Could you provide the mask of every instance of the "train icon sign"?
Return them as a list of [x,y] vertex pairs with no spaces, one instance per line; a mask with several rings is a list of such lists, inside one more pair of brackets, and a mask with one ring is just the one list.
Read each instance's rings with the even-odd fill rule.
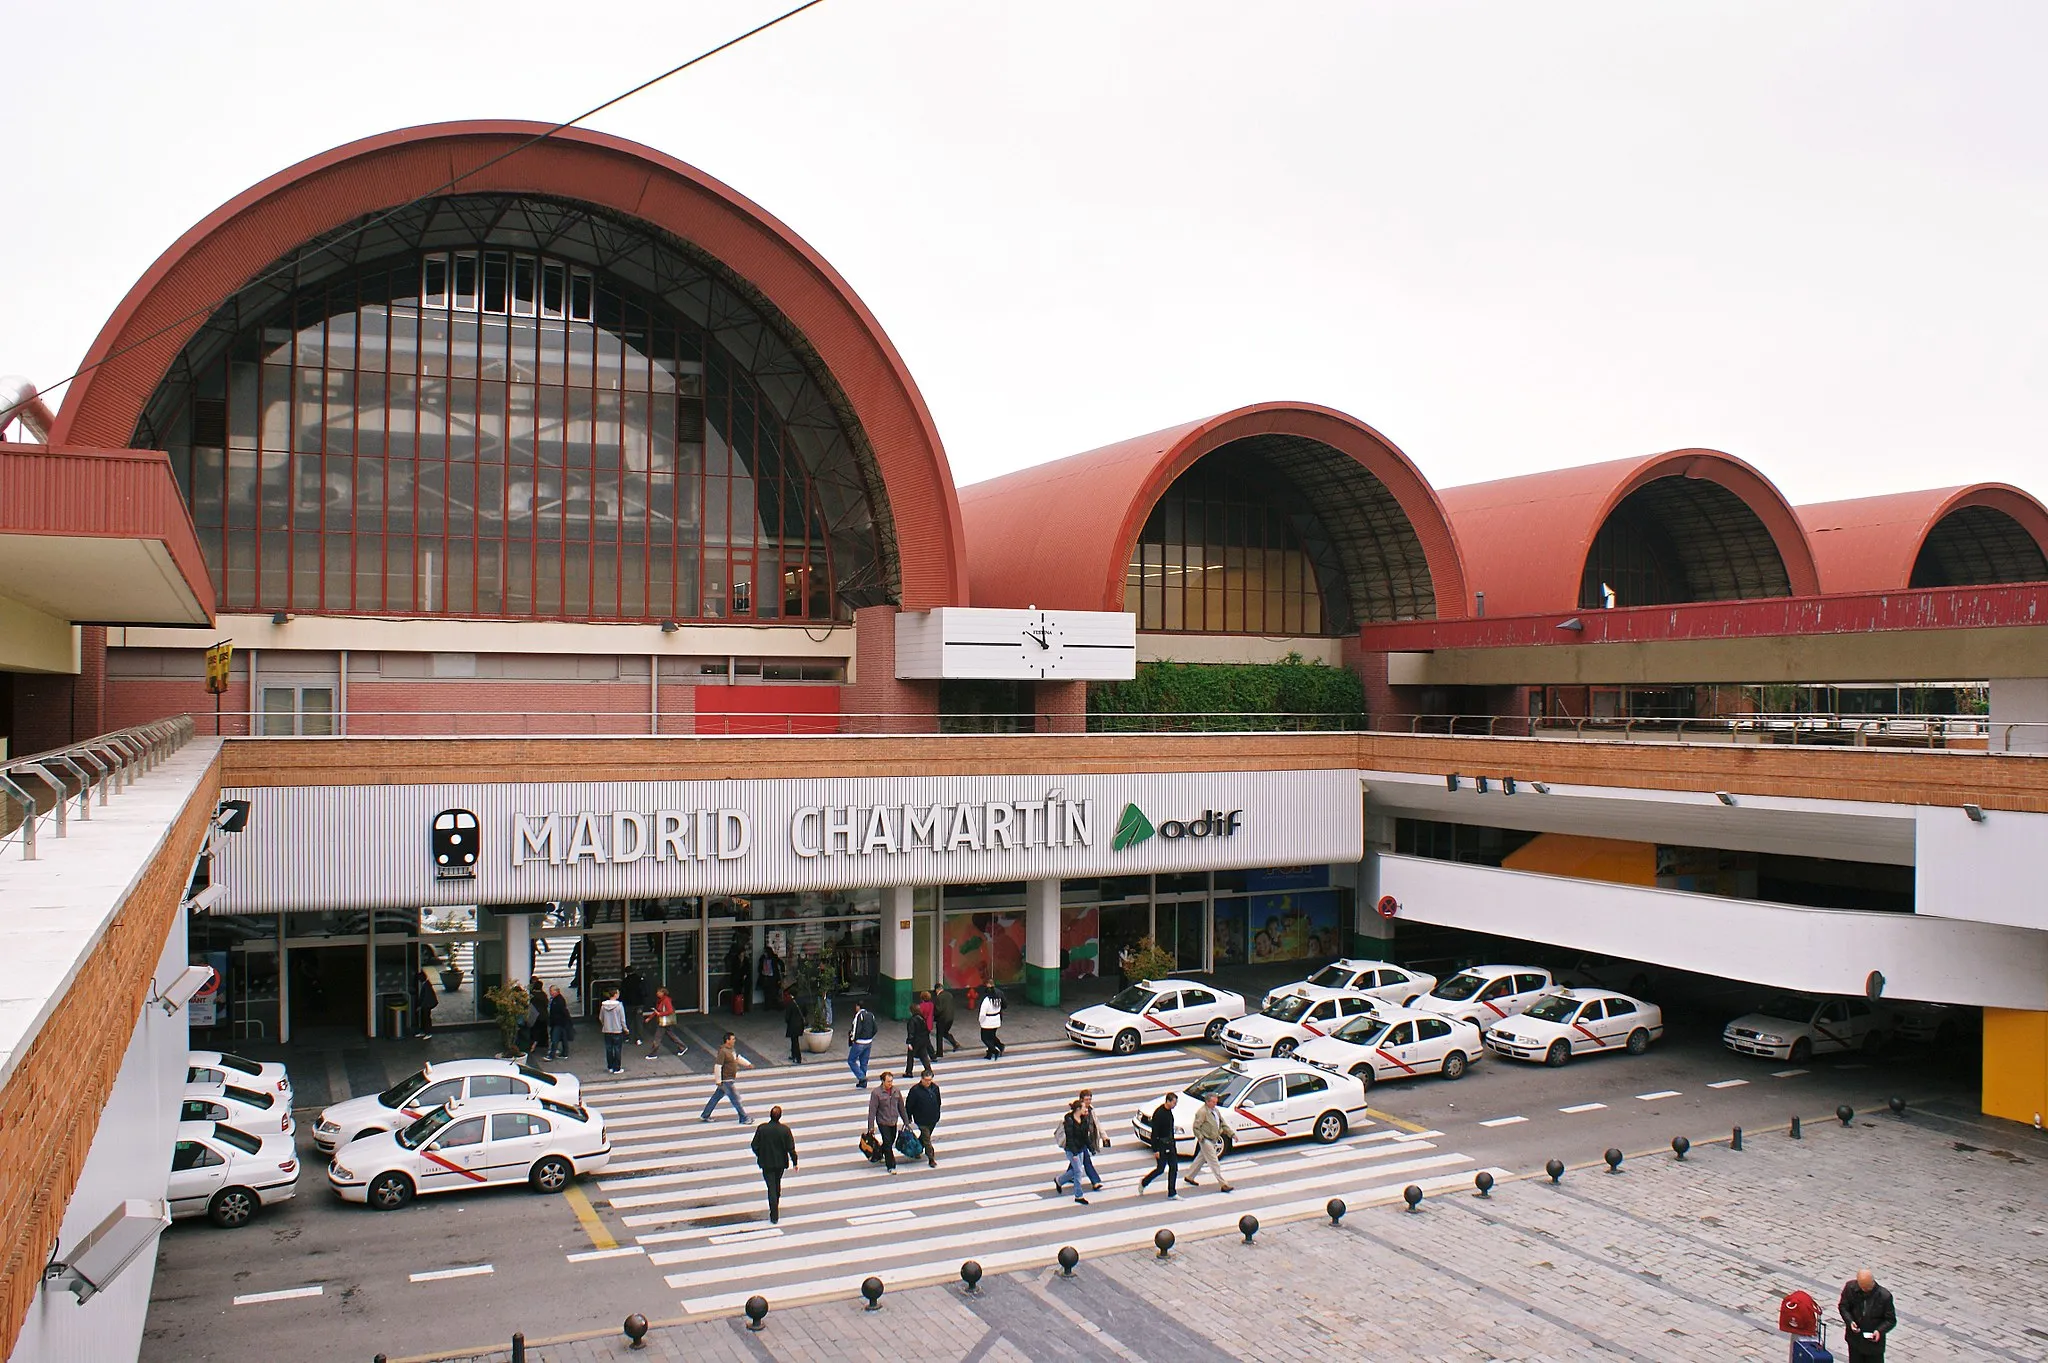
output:
[[479,820],[473,812],[463,809],[448,809],[438,813],[433,817],[430,844],[436,879],[474,879],[479,856],[480,834]]

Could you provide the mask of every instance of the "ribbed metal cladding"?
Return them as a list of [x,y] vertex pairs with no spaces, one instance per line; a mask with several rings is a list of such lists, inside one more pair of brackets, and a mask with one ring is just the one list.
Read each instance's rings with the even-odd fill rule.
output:
[[[1363,855],[1363,813],[1356,772],[1345,770],[1286,771],[800,780],[254,788],[222,792],[252,802],[246,831],[216,839],[214,881],[225,891],[224,913],[788,892],[1357,862]],[[566,851],[575,815],[595,813],[606,851],[613,847],[613,813],[671,811],[689,816],[692,852],[701,811],[743,811],[751,834],[746,854],[728,859],[536,862],[514,867],[515,816],[563,815],[559,847]],[[1007,849],[908,850],[799,856],[794,841],[816,846],[823,831],[821,815],[796,826],[801,809],[852,806],[854,844],[864,841],[874,807],[886,808],[900,843],[907,840],[903,807],[942,806],[941,832],[952,833],[960,805],[984,811],[968,817],[980,832],[990,803],[1010,807],[1015,845]],[[456,809],[476,815],[479,855],[473,879],[437,879],[432,839],[435,815]],[[1090,803],[1087,844],[1023,846],[1023,806],[1047,801]],[[1154,832],[1118,850],[1112,844],[1127,806],[1136,806]],[[1174,834],[1173,824],[1198,826],[1208,812],[1239,815],[1233,832],[1212,816],[1208,835]]]

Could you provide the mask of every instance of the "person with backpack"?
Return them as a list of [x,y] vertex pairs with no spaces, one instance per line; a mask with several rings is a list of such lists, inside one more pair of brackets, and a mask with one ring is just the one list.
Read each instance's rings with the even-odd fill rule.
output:
[[928,1014],[929,1000],[921,1000],[922,1007],[914,1003],[906,1017],[906,1077],[920,1060],[926,1074],[932,1073],[931,1034]]
[[866,1131],[868,1135],[875,1136],[878,1132],[887,1171],[892,1174],[896,1173],[896,1141],[903,1117],[903,1102],[895,1087],[892,1072],[883,1072],[878,1089],[871,1094],[868,1107]]
[[1088,1152],[1089,1140],[1087,1117],[1083,1114],[1081,1100],[1077,1098],[1071,1102],[1057,1133],[1059,1147],[1067,1159],[1066,1169],[1055,1180],[1055,1194],[1063,1192],[1067,1183],[1072,1182],[1075,1202],[1081,1205],[1089,1205],[1082,1184],[1084,1160]]
[[873,1045],[879,1030],[877,1017],[862,1001],[858,1003],[849,1030],[847,1066],[854,1076],[856,1089],[867,1089],[867,1074]]
[[1006,1048],[1000,1038],[1003,1014],[1003,995],[992,983],[984,991],[978,1007],[978,1022],[980,1029],[980,1038],[985,1050],[985,1060],[997,1060]]
[[936,1168],[936,1158],[932,1140],[933,1132],[940,1119],[942,1107],[942,1096],[933,1074],[927,1071],[918,1083],[910,1088],[904,1098],[904,1112],[917,1129],[917,1136],[929,1167]]

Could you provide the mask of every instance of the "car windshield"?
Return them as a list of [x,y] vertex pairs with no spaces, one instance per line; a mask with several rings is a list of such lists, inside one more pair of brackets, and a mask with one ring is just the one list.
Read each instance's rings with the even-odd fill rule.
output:
[[1526,1010],[1526,1016],[1541,1021],[1560,1023],[1567,1021],[1581,1005],[1581,1001],[1557,995],[1546,995]]
[[263,1071],[258,1063],[236,1055],[223,1053],[219,1058],[219,1064],[225,1067],[250,1076],[258,1075]]
[[255,1154],[260,1148],[261,1143],[259,1139],[237,1128],[216,1122],[214,1130],[216,1138],[249,1154]]
[[416,1149],[451,1121],[453,1117],[446,1107],[441,1107],[423,1116],[396,1134],[396,1139],[405,1149]]
[[1134,985],[1123,990],[1109,1000],[1107,1006],[1115,1010],[1128,1013],[1141,1013],[1150,1006],[1156,997],[1155,992],[1148,988]]
[[1310,1006],[1312,1000],[1296,995],[1282,995],[1268,1001],[1261,1011],[1264,1016],[1284,1022],[1291,1023],[1299,1020]]
[[1330,988],[1345,988],[1350,982],[1350,971],[1333,963],[1316,972],[1308,978],[1307,983]]
[[1445,981],[1432,991],[1432,997],[1453,1001],[1460,1001],[1470,998],[1487,983],[1487,977],[1470,971],[1463,971]]
[[1332,1032],[1332,1036],[1352,1044],[1363,1046],[1376,1045],[1389,1025],[1368,1013],[1349,1020]]
[[388,1108],[398,1108],[426,1084],[427,1077],[425,1071],[420,1070],[378,1095],[379,1102]]
[[267,1109],[273,1106],[275,1099],[271,1094],[236,1086],[229,1086],[224,1089],[226,1094],[239,1102],[262,1109]]
[[1774,998],[1757,1010],[1760,1015],[1775,1019],[1803,1023],[1811,1019],[1815,1010],[1815,1001],[1793,995],[1782,995]]
[[517,1065],[520,1074],[532,1080],[545,1084],[554,1084],[556,1080],[556,1075],[525,1064]]
[[1222,1106],[1233,1106],[1240,1095],[1249,1087],[1251,1080],[1243,1074],[1228,1068],[1218,1068],[1188,1085],[1183,1092],[1197,1104],[1201,1104],[1211,1093],[1218,1094]]

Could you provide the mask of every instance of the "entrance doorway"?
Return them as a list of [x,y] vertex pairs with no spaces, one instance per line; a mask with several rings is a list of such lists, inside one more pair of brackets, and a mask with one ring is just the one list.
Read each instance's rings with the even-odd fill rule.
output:
[[310,1028],[343,1027],[359,1035],[363,1029],[363,1012],[367,981],[368,949],[365,943],[338,945],[293,945],[289,953],[289,1017],[292,1037],[302,1039]]
[[1159,902],[1154,907],[1154,936],[1158,946],[1174,954],[1176,970],[1196,971],[1208,969],[1206,937],[1209,908],[1207,896]]
[[1140,940],[1151,933],[1151,905],[1142,902],[1133,904],[1104,905],[1100,910],[1099,931],[1101,971],[1121,988],[1128,982],[1121,966],[1127,952],[1134,952]]

